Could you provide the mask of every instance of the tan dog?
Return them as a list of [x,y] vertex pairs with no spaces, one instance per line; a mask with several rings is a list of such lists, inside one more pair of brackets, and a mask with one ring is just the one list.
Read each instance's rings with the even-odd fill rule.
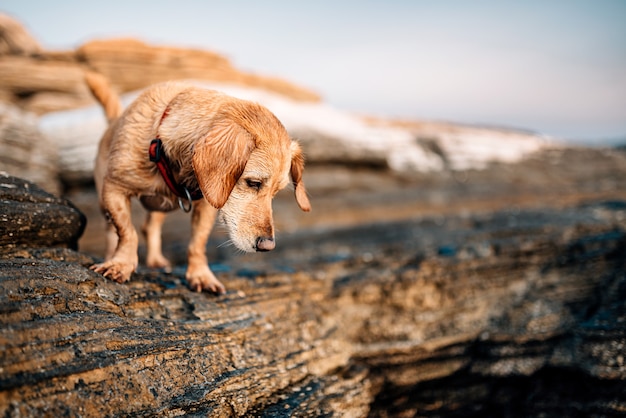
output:
[[[274,195],[288,184],[290,174],[295,190],[296,201],[302,210],[309,211],[310,205],[302,179],[304,160],[299,144],[291,140],[283,126],[272,113],[260,105],[182,83],[170,82],[155,85],[145,91],[122,113],[119,100],[103,77],[90,72],[85,77],[93,94],[103,106],[110,125],[100,141],[94,176],[102,209],[108,221],[107,234],[107,253],[104,263],[93,265],[92,269],[117,282],[127,282],[138,263],[138,237],[131,221],[130,199],[137,196],[149,212],[143,229],[147,245],[147,266],[169,268],[169,263],[161,253],[161,228],[166,212],[180,206],[190,210],[193,205],[191,238],[188,248],[188,265],[186,276],[190,288],[197,291],[208,290],[222,294],[226,290],[209,269],[205,251],[206,244],[219,209],[221,221],[225,224],[233,244],[244,252],[267,251],[274,249],[274,231],[271,202]],[[165,155],[165,165],[170,171],[170,184],[148,153],[153,151],[151,140],[159,138],[163,147],[155,152]],[[200,195],[204,197],[192,202],[191,195]]]

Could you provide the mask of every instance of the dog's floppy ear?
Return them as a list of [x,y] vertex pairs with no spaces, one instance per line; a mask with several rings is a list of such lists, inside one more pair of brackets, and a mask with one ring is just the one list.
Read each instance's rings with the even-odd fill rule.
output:
[[301,210],[307,212],[311,210],[311,206],[307,196],[306,189],[302,180],[302,176],[304,168],[304,157],[300,146],[296,141],[292,141],[291,146],[291,151],[292,155],[291,160],[291,167],[290,171],[294,187],[296,201]]
[[196,142],[192,158],[192,164],[200,188],[206,200],[214,207],[218,209],[224,206],[237,181],[242,174],[251,153],[255,146],[253,136],[239,125],[231,122],[220,124],[216,124],[206,138]]

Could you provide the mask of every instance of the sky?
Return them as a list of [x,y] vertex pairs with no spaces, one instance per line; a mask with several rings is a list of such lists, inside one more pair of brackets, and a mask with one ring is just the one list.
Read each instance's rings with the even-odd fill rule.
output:
[[616,141],[626,139],[626,0],[405,0],[331,0],[306,1],[290,0],[242,1],[183,0],[173,1],[114,0],[100,1],[68,0],[1,0],[0,10],[20,20],[46,49],[72,49],[91,39],[134,37],[152,44],[199,48],[222,53],[239,69],[283,78],[316,91],[328,103],[339,108],[369,115],[420,120],[438,120],[526,129],[563,139],[587,143]]

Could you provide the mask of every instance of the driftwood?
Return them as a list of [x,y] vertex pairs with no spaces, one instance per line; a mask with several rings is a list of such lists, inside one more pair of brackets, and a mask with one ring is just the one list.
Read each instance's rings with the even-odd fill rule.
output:
[[[115,284],[88,270],[92,257],[55,244],[2,246],[0,266],[0,415],[5,416],[207,416],[528,416],[619,415],[626,407],[626,227],[626,205],[621,201],[608,201],[556,210],[508,210],[480,216],[448,216],[443,223],[431,218],[290,235],[282,239],[280,249],[248,265],[235,258],[214,266],[230,289],[224,297],[194,293],[186,288],[181,270],[168,274],[140,268],[129,284]],[[14,223],[0,222],[1,234],[22,232]],[[80,231],[80,221],[73,221],[71,230]]]

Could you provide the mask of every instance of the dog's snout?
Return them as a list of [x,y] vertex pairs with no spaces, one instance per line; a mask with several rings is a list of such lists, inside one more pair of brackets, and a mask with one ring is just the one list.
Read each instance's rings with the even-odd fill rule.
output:
[[256,245],[255,248],[257,252],[264,252],[273,250],[275,247],[275,242],[273,237],[258,237],[256,241]]

